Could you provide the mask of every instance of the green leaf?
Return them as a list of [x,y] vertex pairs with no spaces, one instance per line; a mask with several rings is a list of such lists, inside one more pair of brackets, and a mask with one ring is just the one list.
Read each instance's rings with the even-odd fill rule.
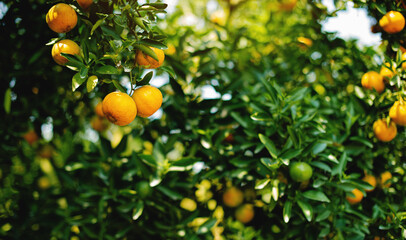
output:
[[303,196],[309,199],[322,202],[330,202],[330,199],[321,191],[314,190],[310,190],[303,193]]
[[312,219],[313,215],[313,209],[311,205],[306,202],[299,200],[297,202],[302,211],[304,215],[308,222],[309,220],[309,223]]
[[249,125],[247,121],[240,116],[237,112],[230,112],[230,115],[240,124],[245,128],[248,128],[248,124]]
[[167,8],[168,4],[164,3],[156,2],[158,3],[149,3],[145,5],[149,5],[154,7],[158,9],[161,9],[162,10]]
[[92,76],[90,76],[87,80],[87,85],[86,83],[87,88],[87,92],[91,92],[96,86],[98,82],[98,77],[94,75]]
[[93,26],[91,30],[90,35],[93,35],[94,31],[104,22],[105,18],[101,19],[99,19]]
[[157,186],[156,189],[160,191],[165,195],[169,197],[170,199],[175,200],[179,200],[183,198],[183,195],[170,189],[163,186]]
[[86,67],[82,67],[79,72],[81,78],[86,78],[88,73],[88,68]]
[[166,72],[170,75],[171,78],[176,78],[176,74],[171,66],[161,66],[160,69]]
[[302,149],[288,149],[290,150],[286,151],[279,156],[280,158],[284,160],[284,161],[289,160],[296,157],[300,155],[302,151]]
[[317,167],[328,172],[331,172],[332,170],[330,166],[322,162],[316,161],[312,161],[310,164],[313,166]]
[[3,102],[4,109],[7,114],[9,114],[11,109],[11,102],[12,90],[9,88],[8,88],[5,93],[4,98],[4,104]]
[[373,148],[373,144],[371,142],[364,138],[357,136],[352,136],[354,137],[350,137],[350,140],[359,142],[370,148]]
[[211,219],[210,219],[205,222],[201,225],[197,231],[197,234],[203,234],[208,232],[217,222],[218,221],[217,218],[213,218]]
[[147,73],[143,78],[143,79],[137,82],[137,86],[147,85],[152,78],[153,76],[153,71],[151,71]]
[[267,121],[268,122],[273,120],[272,116],[267,113],[261,112],[257,112],[251,115],[251,119],[253,119],[255,121],[265,121],[263,122]]
[[80,77],[80,73],[77,73],[73,76],[72,81],[72,91],[74,91],[82,84],[83,84],[86,79],[84,79]]
[[139,43],[149,46],[154,47],[160,49],[167,49],[167,46],[164,44],[158,41],[156,41],[149,39],[143,39],[139,41]]
[[142,201],[138,201],[136,205],[133,210],[132,217],[133,220],[136,220],[142,215],[144,207],[144,203]]
[[347,156],[346,152],[343,152],[343,153],[340,158],[339,160],[339,164],[335,167],[333,169],[332,174],[333,176],[338,174],[340,177],[341,179],[342,174],[347,163]]
[[134,17],[134,21],[137,25],[143,29],[143,30],[148,31],[148,30],[145,25],[141,17]]
[[119,74],[119,72],[117,68],[113,66],[109,65],[104,65],[95,69],[96,73],[101,74]]
[[157,61],[159,60],[157,55],[149,46],[142,44],[135,44],[134,47],[140,50],[147,55],[151,57]]
[[327,146],[327,144],[325,143],[319,143],[321,142],[317,143],[312,147],[312,152],[315,156],[316,155],[321,152],[325,150]]
[[277,159],[265,158],[261,158],[260,160],[263,165],[264,165],[268,168],[272,170],[277,169],[279,166],[279,161],[275,160]]
[[125,88],[116,80],[112,80],[114,86],[120,91],[124,93],[125,93],[127,92]]
[[268,177],[267,179],[263,179],[258,181],[257,183],[256,181],[255,188],[256,190],[260,190],[266,187],[270,181],[270,180]]
[[288,223],[290,219],[291,215],[292,206],[292,202],[293,201],[287,200],[284,205],[283,212],[283,219],[285,223]]
[[320,222],[326,219],[331,215],[331,211],[326,209],[326,210],[317,215],[316,219],[315,220],[316,222]]
[[102,25],[101,28],[103,32],[107,35],[111,36],[112,38],[116,40],[120,40],[121,38],[116,32],[113,28],[108,26]]
[[269,152],[272,157],[276,159],[277,158],[279,153],[274,144],[269,138],[264,135],[260,133],[261,134],[258,134],[260,140],[265,146]]

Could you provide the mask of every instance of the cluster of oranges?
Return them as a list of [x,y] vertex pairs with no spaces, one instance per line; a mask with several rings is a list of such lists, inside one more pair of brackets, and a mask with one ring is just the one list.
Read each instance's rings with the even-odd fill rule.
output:
[[[390,187],[391,183],[392,175],[389,171],[384,171],[386,172],[381,173],[379,177],[376,177],[367,173],[366,172],[362,180],[372,186],[370,189],[365,189],[365,192],[368,193],[374,191],[377,186],[380,186],[382,189]],[[362,191],[356,188],[355,187],[352,191],[352,196],[347,196],[346,199],[350,204],[356,204],[361,202],[364,196]]]
[[244,193],[238,188],[234,186],[230,186],[232,187],[227,188],[223,194],[222,197],[224,205],[231,208],[236,208],[235,213],[235,218],[242,223],[246,224],[253,220],[255,213],[254,209],[254,205],[250,203],[243,203],[244,199]]
[[[51,30],[57,33],[66,33],[72,30],[77,24],[78,19],[76,11],[69,5],[64,3],[58,3],[50,8],[46,16],[46,21]],[[60,65],[65,65],[69,60],[60,54],[63,53],[73,55],[80,55],[80,49],[79,45],[75,42],[69,39],[63,39],[54,44],[51,51],[52,56],[55,62]],[[77,0],[78,4],[83,7],[89,7],[93,0],[86,0],[88,1],[81,0]]]
[[[394,139],[397,134],[397,125],[402,126],[406,126],[406,104],[402,96],[399,95],[398,101],[395,101],[389,111],[389,118],[382,118],[375,121],[373,125],[373,132],[377,139],[384,142],[388,142]],[[385,89],[385,81],[389,80],[397,74],[396,66],[386,62],[381,68],[380,72],[370,71],[362,75],[361,84],[365,89],[374,90],[378,93],[382,93]],[[388,11],[379,21],[379,25],[387,34],[395,34],[401,32],[405,26],[405,18],[400,12],[394,11]],[[399,67],[404,71],[406,68],[406,63],[402,63]],[[406,59],[406,52],[401,55],[402,61]]]
[[[159,89],[149,85],[145,85],[134,90],[132,96],[121,92],[113,92],[107,95],[96,109],[97,117],[93,118],[91,124],[94,129],[101,131],[107,127],[104,118],[113,123],[120,126],[127,125],[133,121],[137,115],[141,117],[149,117],[159,109],[162,103],[162,94]],[[51,30],[57,33],[66,33],[72,30],[77,24],[78,18],[75,9],[69,5],[64,3],[59,3],[50,8],[46,16],[46,21]],[[69,39],[63,39],[54,44],[52,48],[52,56],[56,63],[60,65],[66,65],[69,60],[61,54],[79,55],[81,50],[78,44]],[[156,54],[158,61],[141,51],[137,51],[135,61],[137,65],[147,69],[152,69],[157,68],[162,65],[165,56],[163,50],[151,47],[152,51]],[[92,5],[93,0],[76,0],[80,7],[85,11]]]

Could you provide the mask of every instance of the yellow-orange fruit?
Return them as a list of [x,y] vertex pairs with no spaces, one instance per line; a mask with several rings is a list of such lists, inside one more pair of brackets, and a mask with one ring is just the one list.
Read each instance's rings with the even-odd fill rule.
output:
[[137,114],[137,109],[136,105],[134,101],[130,96],[125,93],[119,92],[112,92],[105,97],[102,102],[102,109],[105,116],[108,120],[114,124],[121,126],[125,126],[132,122],[135,118]]
[[381,187],[383,188],[387,188],[391,186],[391,184],[392,183],[388,182],[391,178],[392,180],[392,174],[388,171],[384,171],[386,172],[381,173],[379,181]]
[[76,26],[77,22],[77,15],[75,11],[72,7],[67,4],[63,3],[59,3],[50,8],[46,16],[46,21],[51,30],[58,33],[64,33],[68,32],[74,28]]
[[355,189],[352,190],[352,192],[354,195],[354,197],[350,196],[347,196],[346,199],[350,204],[355,204],[361,202],[363,198],[363,194],[360,190],[355,188]]
[[163,97],[161,91],[157,88],[149,85],[145,85],[136,89],[135,90],[132,96],[132,97],[136,104],[137,108],[137,112],[138,116],[143,117],[148,117],[155,113],[161,106],[162,105]]
[[375,188],[377,184],[377,180],[376,180],[375,176],[366,174],[362,180],[365,182],[369,183],[373,188],[369,190],[364,190],[367,192],[372,192]]
[[95,107],[94,112],[95,110],[96,115],[100,117],[104,117],[104,114],[102,108],[102,102],[99,102]]
[[36,132],[32,129],[30,130],[23,135],[23,138],[31,145],[36,142],[39,138],[39,137]]
[[383,77],[378,73],[374,71],[369,71],[362,76],[361,83],[363,87],[371,90],[374,89],[379,93],[380,93],[385,89],[385,85]]
[[254,208],[253,204],[244,204],[242,205],[236,209],[235,214],[235,218],[242,223],[246,224],[247,223],[251,221],[254,217]]
[[396,101],[390,109],[389,111],[389,115],[393,122],[394,122],[399,125],[404,126],[406,126],[406,103],[403,101]]
[[379,20],[379,24],[383,29],[386,32],[390,34],[398,33],[398,32],[402,31],[405,25],[405,19],[403,15],[400,12],[396,11],[389,11]]
[[51,53],[54,60],[57,64],[61,65],[65,65],[68,61],[69,60],[60,54],[62,53],[74,55],[78,55],[80,52],[80,47],[73,41],[68,39],[64,39],[59,41],[53,45]]
[[164,51],[160,49],[152,47],[150,47],[155,53],[157,55],[158,59],[158,61],[153,58],[150,56],[139,50],[136,55],[136,63],[141,66],[147,69],[153,69],[157,68],[161,66],[164,60],[165,56]]
[[396,137],[397,133],[397,129],[396,125],[392,120],[390,123],[389,128],[387,125],[386,119],[379,119],[375,121],[373,125],[373,131],[375,135],[375,137],[381,141],[386,142],[388,142],[392,140]]
[[93,3],[93,0],[77,0],[77,1],[81,8],[86,9]]
[[239,189],[235,187],[231,187],[227,189],[226,190],[223,195],[223,202],[225,206],[230,207],[236,207],[240,205],[243,201],[243,196],[244,198],[243,192]]

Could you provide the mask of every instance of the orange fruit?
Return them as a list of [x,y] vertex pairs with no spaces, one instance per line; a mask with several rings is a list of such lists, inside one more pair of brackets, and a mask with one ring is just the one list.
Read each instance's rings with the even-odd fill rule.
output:
[[63,53],[74,55],[78,55],[80,52],[80,47],[73,41],[68,39],[64,39],[59,41],[53,45],[51,53],[53,58],[57,64],[61,65],[65,65],[68,61],[69,60],[60,54]]
[[279,9],[285,11],[292,11],[295,7],[297,3],[297,0],[282,0],[282,1],[279,5]]
[[78,5],[79,4],[81,8],[86,9],[93,3],[93,0],[77,0]]
[[139,50],[136,55],[136,63],[141,66],[147,69],[153,69],[157,68],[161,66],[164,60],[165,56],[164,51],[160,49],[152,47],[150,47],[155,53],[157,55],[158,59],[158,61],[154,59],[150,56]]
[[347,196],[346,199],[350,204],[355,204],[361,202],[361,201],[363,198],[363,193],[358,189],[354,188],[352,191],[352,192],[354,195],[354,197],[350,196]]
[[114,124],[121,126],[125,126],[132,122],[135,118],[137,114],[137,109],[136,105],[134,101],[128,94],[120,92],[112,92],[105,97],[102,102],[102,109],[105,116],[108,120]]
[[92,128],[95,130],[99,132],[101,132],[107,129],[108,127],[108,123],[106,119],[107,118],[97,116],[93,116],[90,123]]
[[38,151],[38,155],[43,158],[51,158],[53,156],[54,152],[54,148],[49,144],[45,144],[47,145],[42,146],[40,150]]
[[389,11],[379,20],[379,24],[383,29],[386,32],[390,34],[398,33],[398,32],[402,31],[405,25],[405,19],[403,15],[400,12],[396,11]]
[[403,100],[401,101],[396,101],[390,109],[389,111],[389,115],[393,122],[394,122],[399,125],[404,126],[406,126],[406,104]]
[[138,116],[143,117],[148,117],[155,113],[161,106],[162,105],[163,97],[161,91],[157,88],[149,85],[145,85],[135,89],[135,90],[132,96],[133,99],[137,107],[137,112]]
[[385,84],[382,76],[378,73],[374,71],[369,71],[362,76],[361,83],[363,87],[371,90],[374,89],[379,93],[381,93],[385,88]]
[[391,179],[392,179],[392,174],[388,171],[384,171],[386,172],[381,173],[379,181],[381,187],[384,188],[388,188],[392,185],[391,184],[390,182],[386,182]]
[[75,11],[72,7],[67,4],[63,3],[59,3],[50,8],[46,16],[46,21],[51,30],[58,33],[64,33],[68,32],[74,28],[76,26],[77,22],[77,15]]
[[36,132],[32,129],[28,131],[23,135],[23,138],[31,145],[36,142],[39,138],[39,137]]
[[389,127],[388,126],[386,122],[386,119],[382,118],[384,119],[379,119],[374,122],[373,125],[373,131],[375,135],[375,137],[381,141],[386,142],[388,142],[395,138],[397,134],[397,128],[395,122],[391,121]]
[[369,190],[364,190],[367,192],[371,192],[375,189],[377,182],[376,178],[374,177],[376,176],[366,174],[364,177],[365,178],[362,178],[363,181],[369,183],[373,188]]
[[311,39],[304,37],[298,37],[297,40],[299,43],[299,47],[302,49],[307,49],[307,48],[312,46],[313,45],[313,41]]
[[240,221],[240,222],[245,224],[251,221],[254,217],[254,208],[253,204],[244,204],[242,205],[236,209],[235,214],[235,216],[236,220]]
[[243,192],[239,189],[235,187],[231,187],[227,189],[226,189],[222,197],[223,197],[223,203],[228,207],[236,207],[240,205],[243,201],[243,196],[244,198]]
[[96,115],[100,117],[104,117],[104,114],[102,108],[102,102],[99,102],[95,107],[94,112],[95,110]]
[[385,78],[387,79],[391,79],[395,74],[396,73],[396,69],[393,65],[392,68],[393,69],[390,69],[390,65],[389,63],[385,63],[385,65],[388,67],[382,66],[380,70],[380,75]]

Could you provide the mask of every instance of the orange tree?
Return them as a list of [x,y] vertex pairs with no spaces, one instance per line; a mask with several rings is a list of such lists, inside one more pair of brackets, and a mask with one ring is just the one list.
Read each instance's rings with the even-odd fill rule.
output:
[[[39,0],[25,4],[15,1],[3,1],[8,7],[0,26],[9,37],[0,39],[7,52],[2,52],[3,92],[5,118],[2,124],[1,162],[0,235],[12,239],[344,239],[400,239],[404,234],[404,172],[402,166],[405,132],[403,126],[397,126],[397,135],[390,142],[380,142],[374,135],[373,124],[378,119],[387,117],[397,95],[402,96],[402,72],[385,81],[386,89],[381,93],[363,87],[361,79],[364,73],[371,71],[379,72],[381,65],[376,59],[392,63],[399,71],[402,63],[401,54],[386,53],[384,48],[361,47],[354,41],[345,41],[321,30],[321,22],[332,15],[317,1],[181,1],[172,13],[161,17],[167,5],[158,1],[96,1],[84,9],[75,1],[55,1],[51,5]],[[163,95],[161,113],[148,118],[137,117],[129,125],[121,127],[112,124],[96,129],[94,120],[105,120],[99,110],[93,110],[104,97],[117,89],[131,95],[137,86],[153,83],[155,79],[165,79],[158,86]],[[78,16],[77,25],[67,33],[56,34],[46,25],[45,16],[54,3],[63,3],[71,5]],[[52,61],[51,46],[62,39],[70,39],[80,45],[81,53],[76,55],[62,54],[68,61],[64,67]],[[374,10],[401,10],[401,3],[392,6],[388,3],[369,7],[371,14],[379,18],[385,14]],[[159,54],[148,47],[165,49],[165,62],[156,64],[151,59],[159,60]],[[375,176],[377,188],[362,180],[366,176]],[[393,35],[383,35],[391,46],[397,46]],[[147,60],[136,65],[137,55]],[[157,70],[143,70],[156,65]],[[37,41],[26,41],[29,35]],[[141,49],[146,55],[136,54]]]

